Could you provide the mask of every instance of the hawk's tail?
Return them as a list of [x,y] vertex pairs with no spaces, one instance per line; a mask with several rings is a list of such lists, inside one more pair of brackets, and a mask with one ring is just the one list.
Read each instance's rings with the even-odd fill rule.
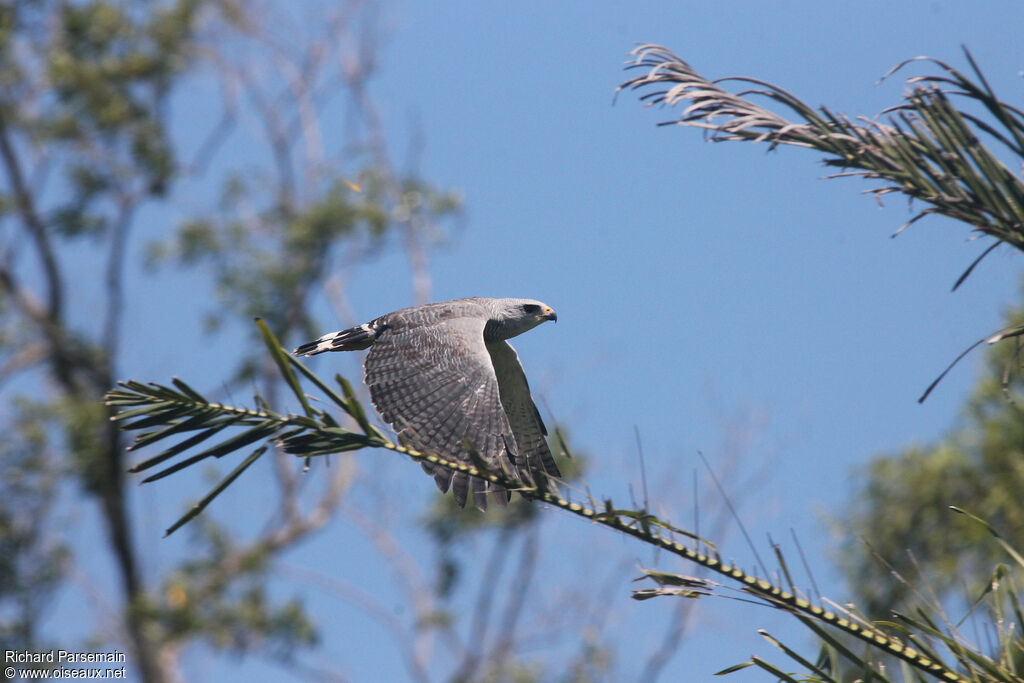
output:
[[297,356],[310,356],[329,351],[347,351],[364,349],[372,345],[378,334],[384,327],[376,319],[375,321],[345,330],[325,334],[316,340],[297,347],[292,353]]

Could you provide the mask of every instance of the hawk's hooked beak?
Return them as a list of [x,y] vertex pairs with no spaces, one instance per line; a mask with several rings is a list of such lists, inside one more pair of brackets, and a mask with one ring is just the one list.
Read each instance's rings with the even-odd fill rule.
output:
[[544,313],[538,316],[537,315],[538,319],[543,320],[549,320],[557,322],[557,315],[555,311],[550,307],[546,307]]

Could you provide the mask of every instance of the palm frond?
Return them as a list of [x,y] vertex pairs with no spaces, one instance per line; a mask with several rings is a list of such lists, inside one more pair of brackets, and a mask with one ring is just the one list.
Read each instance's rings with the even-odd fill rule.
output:
[[[627,68],[644,71],[618,88],[641,91],[640,100],[650,105],[685,106],[678,118],[661,125],[679,124],[704,129],[712,141],[743,140],[809,148],[825,153],[825,165],[846,169],[829,177],[858,177],[883,183],[867,191],[879,198],[895,191],[926,204],[907,224],[934,213],[963,221],[998,240],[1024,251],[1024,182],[978,140],[982,133],[995,139],[1014,155],[1024,160],[1024,113],[998,99],[965,49],[974,72],[974,79],[938,60],[923,60],[940,68],[940,75],[913,77],[903,102],[883,112],[885,120],[852,119],[823,107],[815,109],[779,86],[752,78],[736,77],[710,80],[697,73],[688,63],[662,46],[646,44],[633,49]],[[995,121],[986,121],[954,106],[954,97],[980,104]],[[764,98],[787,110],[793,121],[757,103],[754,98]],[[721,86],[729,82],[751,87],[732,93]],[[895,67],[887,76],[918,60],[909,60]]]

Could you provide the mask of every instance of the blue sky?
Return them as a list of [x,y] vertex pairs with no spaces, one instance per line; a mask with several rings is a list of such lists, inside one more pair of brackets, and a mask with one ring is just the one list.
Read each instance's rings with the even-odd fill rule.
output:
[[[576,448],[591,455],[588,483],[595,494],[625,504],[638,484],[636,433],[641,437],[654,508],[685,526],[693,508],[690,479],[702,471],[698,451],[723,470],[737,452],[739,470],[723,478],[763,555],[768,532],[780,541],[798,533],[825,593],[842,602],[845,589],[826,559],[833,543],[821,518],[841,514],[856,467],[875,454],[938,439],[952,427],[979,365],[977,353],[952,372],[923,406],[915,402],[920,393],[963,348],[999,326],[1002,310],[1017,293],[1020,258],[1008,249],[996,250],[955,294],[949,288],[987,242],[970,242],[967,227],[942,219],[924,219],[893,240],[890,235],[913,214],[895,197],[879,208],[859,180],[819,180],[826,172],[814,154],[788,148],[771,153],[752,144],[709,144],[696,129],[655,126],[675,112],[644,107],[629,92],[614,96],[628,52],[637,42],[661,42],[709,77],[746,75],[780,84],[812,104],[867,117],[896,102],[905,86],[899,78],[876,83],[889,68],[906,58],[927,54],[966,69],[959,45],[966,44],[1003,98],[1019,104],[1024,63],[1018,29],[1024,16],[1018,2],[986,2],[984,13],[958,2],[904,3],[753,3],[539,3],[386,3],[380,12],[389,28],[373,89],[398,159],[414,134],[423,138],[418,164],[426,179],[461,192],[467,209],[461,229],[432,255],[434,297],[515,296],[539,298],[556,308],[560,319],[515,341],[548,418],[570,426]],[[617,652],[616,679],[632,680],[672,606],[666,599],[634,604],[628,598],[634,563],[688,573],[694,569],[553,512],[542,533],[555,548],[545,559],[544,599],[558,600],[560,580],[581,564],[596,572],[626,562],[613,607],[637,642]],[[185,278],[165,273],[137,284],[149,297],[130,306],[126,326],[144,331],[152,346],[128,348],[125,375],[164,382],[172,374],[213,379],[238,339],[203,339],[194,320],[207,292]],[[754,632],[762,626],[800,646],[803,632],[767,610],[718,600],[702,607],[703,619],[662,680],[699,680],[756,652],[772,656]],[[401,680],[405,672],[352,607],[302,588],[326,634],[317,658],[363,680]],[[348,550],[346,530],[334,525],[285,559],[289,567],[318,566],[385,596],[382,564]],[[404,258],[396,251],[357,271],[347,297],[363,320],[412,303]],[[139,505],[143,546],[168,555],[187,550],[187,538],[147,540],[203,482],[185,477],[149,487]],[[401,479],[401,491],[435,496],[431,483],[402,461],[378,464],[381,454],[361,454],[361,465]],[[258,664],[203,657],[200,670],[228,681],[269,672]],[[217,504],[256,510],[243,480]],[[357,358],[331,358],[314,367],[358,377]],[[751,555],[731,526],[724,552],[750,567]],[[169,230],[182,209],[152,211],[157,230]],[[182,107],[174,113],[182,132],[193,126],[197,111]],[[410,535],[411,551],[430,561],[429,549]],[[319,303],[326,331],[335,327],[325,299]],[[712,510],[718,494],[705,487],[700,504]],[[298,588],[285,570],[282,595]]]

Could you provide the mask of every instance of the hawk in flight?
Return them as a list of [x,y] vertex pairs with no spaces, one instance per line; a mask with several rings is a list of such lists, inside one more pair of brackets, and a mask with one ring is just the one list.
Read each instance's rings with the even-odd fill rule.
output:
[[[506,341],[558,316],[551,307],[532,299],[476,297],[404,308],[348,330],[330,333],[294,349],[295,356],[310,356],[324,352],[370,349],[364,361],[365,381],[376,409],[408,447],[471,465],[470,448],[491,467],[512,473],[528,484],[534,482],[532,472],[561,477],[545,439],[547,432],[531,396],[526,377],[514,348]],[[512,494],[500,485],[424,462],[423,466],[444,493],[451,487],[456,503],[463,508],[471,490],[475,506],[486,510],[488,491],[504,506]]]

